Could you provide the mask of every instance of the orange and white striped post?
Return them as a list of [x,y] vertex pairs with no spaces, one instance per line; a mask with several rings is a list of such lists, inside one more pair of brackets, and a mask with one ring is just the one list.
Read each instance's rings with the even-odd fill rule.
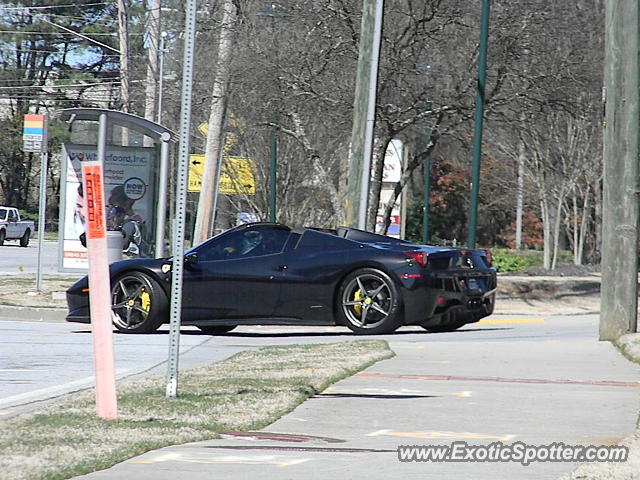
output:
[[104,201],[103,168],[101,160],[82,162],[82,178],[87,222],[86,229],[89,270],[89,294],[94,355],[94,363],[96,383],[96,410],[99,417],[110,420],[117,418],[117,401],[115,385],[115,377],[110,290],[110,282],[108,264],[105,205]]

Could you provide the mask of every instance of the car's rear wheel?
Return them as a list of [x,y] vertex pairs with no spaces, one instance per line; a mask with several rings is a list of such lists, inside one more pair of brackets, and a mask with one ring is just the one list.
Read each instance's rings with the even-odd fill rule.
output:
[[209,325],[205,326],[197,326],[203,333],[211,335],[220,334],[226,333],[236,328],[236,325]]
[[402,301],[401,294],[391,278],[387,274],[380,270],[372,268],[361,268],[347,275],[339,287],[337,298],[337,307],[338,313],[344,324],[357,334],[379,334],[392,332],[400,326]]
[[20,247],[27,247],[29,243],[30,235],[30,230],[27,229],[23,235],[20,239]]
[[0,245],[1,247],[4,243],[6,237],[6,233],[5,230],[0,230]]
[[113,322],[118,330],[128,333],[150,333],[156,330],[166,319],[168,304],[167,297],[158,282],[145,273],[133,271],[125,273],[114,280],[111,293],[112,299]]

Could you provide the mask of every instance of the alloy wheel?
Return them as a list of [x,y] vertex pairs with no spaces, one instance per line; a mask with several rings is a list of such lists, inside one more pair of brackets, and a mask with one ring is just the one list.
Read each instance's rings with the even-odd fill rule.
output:
[[375,328],[383,323],[390,314],[393,303],[393,292],[386,279],[372,273],[363,273],[350,280],[343,291],[341,302],[344,315],[354,325],[360,328],[371,329]]

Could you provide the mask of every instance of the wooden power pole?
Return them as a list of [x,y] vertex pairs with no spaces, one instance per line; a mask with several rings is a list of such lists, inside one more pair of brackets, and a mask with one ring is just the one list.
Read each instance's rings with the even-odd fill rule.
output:
[[118,27],[120,50],[120,94],[121,110],[125,112],[129,112],[130,100],[130,61],[129,46],[128,23],[128,17],[127,6],[124,0],[117,0],[118,14]]
[[[363,187],[368,192],[368,183],[364,181],[365,157],[368,151],[370,160],[372,139],[367,138],[371,97],[371,93],[373,93],[373,108],[375,108],[375,91],[371,92],[372,80],[372,75],[377,75],[377,59],[373,59],[376,39],[376,14],[381,0],[363,0],[361,27],[359,43],[359,54],[356,81],[352,132],[349,156],[347,194],[345,213],[345,221],[348,226],[366,229],[366,196],[363,203]],[[375,60],[376,71],[372,73],[372,64]]]
[[148,59],[145,90],[145,113],[144,117],[148,120],[152,121],[156,121],[156,101],[158,89],[159,77],[159,55],[161,0],[151,0],[148,12],[146,34],[147,32],[147,43]]
[[640,109],[639,20],[640,9],[637,0],[610,0],[606,2],[604,86],[605,90],[604,159],[602,270],[600,340],[615,340],[623,334],[636,331],[637,327],[638,203],[638,178]]

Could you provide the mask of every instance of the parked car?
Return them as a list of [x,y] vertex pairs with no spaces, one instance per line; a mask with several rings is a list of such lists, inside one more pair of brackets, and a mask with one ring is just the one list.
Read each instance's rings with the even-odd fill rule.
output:
[[12,207],[0,206],[0,246],[3,246],[5,240],[19,240],[20,247],[27,247],[32,233],[34,230],[34,221],[21,220],[20,214],[17,208]]
[[[358,334],[390,333],[402,325],[418,325],[432,331],[449,331],[477,321],[493,312],[496,286],[496,274],[487,251],[420,245],[347,227],[330,232],[307,228],[294,228],[272,223],[255,223],[234,227],[185,252],[181,325],[194,325],[204,332],[214,334],[227,332],[239,325],[345,325]],[[129,333],[149,333],[168,321],[172,258],[157,259],[132,259],[114,263],[110,266],[112,307],[116,329]],[[90,323],[88,280],[86,276],[67,290],[68,322]]]

